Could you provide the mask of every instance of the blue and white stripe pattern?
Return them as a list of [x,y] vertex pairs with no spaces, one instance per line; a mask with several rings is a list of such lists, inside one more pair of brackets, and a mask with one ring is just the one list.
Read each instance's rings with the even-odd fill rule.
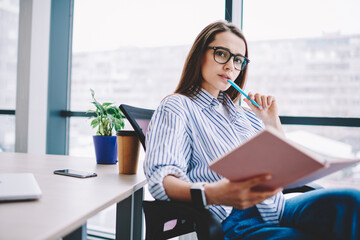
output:
[[[162,184],[163,178],[168,175],[173,175],[187,182],[214,182],[219,180],[223,177],[208,169],[210,163],[241,144],[246,140],[254,135],[263,128],[263,123],[250,110],[236,106],[226,94],[221,91],[217,99],[203,89],[196,96],[191,98],[178,94],[172,95],[163,100],[155,112],[149,125],[146,138],[146,158],[144,164],[144,169],[149,185],[149,190],[154,198],[162,200],[169,200]],[[281,216],[284,206],[284,198],[282,192],[256,206],[264,220],[271,223],[277,224]],[[232,207],[213,205],[209,209],[223,221],[231,213]],[[228,118],[221,114],[218,110],[219,104],[223,104],[228,111]]]

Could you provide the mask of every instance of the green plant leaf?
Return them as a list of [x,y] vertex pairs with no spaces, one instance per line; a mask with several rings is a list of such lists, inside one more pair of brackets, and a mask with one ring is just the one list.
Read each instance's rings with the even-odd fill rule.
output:
[[115,127],[116,132],[117,131],[122,129],[121,122],[119,119],[115,119],[115,125],[114,123]]
[[111,107],[106,110],[107,114],[113,116],[114,115],[114,111]]
[[94,98],[95,93],[93,89],[90,89],[93,100]]
[[106,102],[101,104],[95,98],[95,91],[90,88],[92,99],[91,103],[95,106],[95,110],[88,110],[87,114],[88,113],[94,113],[98,116],[90,116],[89,119],[93,119],[91,122],[91,126],[94,128],[98,127],[96,134],[103,136],[111,136],[114,129],[117,131],[123,129],[125,125],[124,120],[124,116],[118,107],[114,106],[113,103]]
[[100,115],[106,114],[105,113],[105,109],[104,108],[99,102],[95,101],[96,102],[92,102],[95,106],[97,110],[97,113],[98,111]]
[[103,103],[102,106],[105,107],[112,105],[114,103]]
[[95,119],[93,119],[91,123],[91,126],[94,128],[98,126],[99,124],[99,119],[97,118]]
[[104,129],[103,124],[99,124],[98,133],[103,136],[104,134]]

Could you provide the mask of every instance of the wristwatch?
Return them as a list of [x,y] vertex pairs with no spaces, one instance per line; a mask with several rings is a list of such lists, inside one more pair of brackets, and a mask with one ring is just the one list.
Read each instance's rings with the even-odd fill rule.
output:
[[205,190],[204,185],[207,183],[201,182],[197,182],[192,185],[190,189],[192,202],[195,206],[200,207],[207,207],[207,203],[205,194]]

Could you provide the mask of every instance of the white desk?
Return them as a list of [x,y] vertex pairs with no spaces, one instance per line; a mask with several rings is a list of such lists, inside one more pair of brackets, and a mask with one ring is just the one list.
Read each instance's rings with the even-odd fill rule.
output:
[[[141,239],[142,219],[141,204],[143,197],[142,187],[147,183],[140,164],[137,175],[118,175],[118,165],[97,165],[95,159],[53,155],[36,155],[16,153],[0,153],[0,172],[5,173],[32,172],[39,184],[43,194],[40,200],[23,202],[0,203],[0,239],[57,239],[69,235],[68,238],[73,239],[79,237],[79,232],[88,219],[113,204],[117,203],[117,220],[116,239]],[[54,170],[66,168],[83,171],[97,172],[98,176],[93,178],[82,179],[52,174]]]

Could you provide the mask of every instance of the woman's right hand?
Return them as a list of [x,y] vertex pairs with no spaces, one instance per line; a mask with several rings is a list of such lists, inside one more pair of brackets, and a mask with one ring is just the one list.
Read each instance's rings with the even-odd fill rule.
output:
[[253,190],[253,187],[265,181],[269,180],[272,177],[266,174],[265,175],[261,175],[248,179],[244,181],[236,182],[232,182],[225,178],[217,182],[205,184],[205,192],[208,205],[209,204],[223,205],[230,206],[234,207],[238,209],[245,209],[253,206],[264,201],[264,200],[273,196],[278,192],[283,189],[279,188],[274,190],[267,191],[263,191]]

